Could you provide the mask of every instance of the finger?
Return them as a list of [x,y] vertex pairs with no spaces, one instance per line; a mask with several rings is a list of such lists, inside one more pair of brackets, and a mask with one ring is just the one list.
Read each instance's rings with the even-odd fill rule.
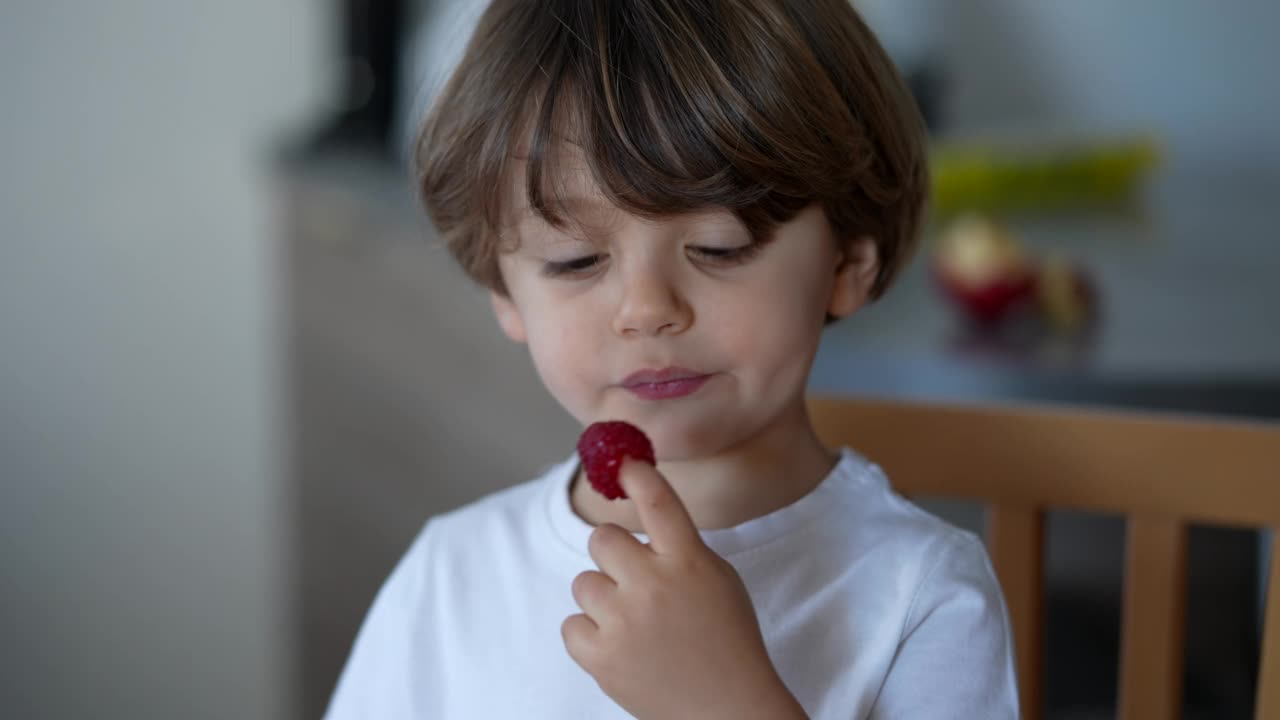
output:
[[588,546],[589,553],[599,569],[613,580],[619,582],[624,582],[631,572],[649,551],[638,539],[626,530],[615,524],[605,523],[596,528],[589,537]]
[[676,553],[703,545],[701,539],[684,505],[668,482],[654,467],[643,462],[628,459],[621,468],[619,479],[629,498],[633,500],[642,525],[649,536],[651,548],[661,554]]
[[583,614],[576,614],[568,617],[562,624],[561,629],[562,639],[569,655],[576,663],[588,671],[591,664],[592,654],[591,650],[594,645],[594,639],[599,627],[590,618]]
[[608,576],[603,573],[589,570],[579,574],[574,580],[571,586],[571,591],[575,601],[588,617],[598,625],[608,614],[608,610],[611,605],[613,597],[617,590],[617,584]]

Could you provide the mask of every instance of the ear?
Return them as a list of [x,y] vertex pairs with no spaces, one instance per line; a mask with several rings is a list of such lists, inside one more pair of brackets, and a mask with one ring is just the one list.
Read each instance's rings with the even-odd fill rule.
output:
[[499,325],[507,337],[517,343],[527,343],[527,336],[523,320],[516,305],[510,298],[495,291],[490,291],[490,301]]
[[866,303],[879,271],[880,265],[878,250],[873,238],[865,236],[855,240],[842,249],[830,298],[827,311],[832,317],[843,318],[853,313]]

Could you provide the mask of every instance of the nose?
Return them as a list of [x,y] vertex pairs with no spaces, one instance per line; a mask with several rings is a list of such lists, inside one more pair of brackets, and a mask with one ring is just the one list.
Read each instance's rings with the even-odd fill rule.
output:
[[673,282],[660,269],[651,267],[637,267],[622,275],[622,297],[614,321],[614,329],[619,335],[639,337],[680,334],[689,328],[693,319],[692,309]]

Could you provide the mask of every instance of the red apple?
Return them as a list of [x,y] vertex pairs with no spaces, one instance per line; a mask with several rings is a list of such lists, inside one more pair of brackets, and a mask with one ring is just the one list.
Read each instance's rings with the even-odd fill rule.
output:
[[1020,244],[1008,229],[988,218],[978,215],[967,215],[956,219],[940,236],[933,258],[934,275],[945,294],[972,318],[984,324],[994,324],[1006,317],[1015,307],[1033,298],[1036,282],[1036,270],[1023,251]]

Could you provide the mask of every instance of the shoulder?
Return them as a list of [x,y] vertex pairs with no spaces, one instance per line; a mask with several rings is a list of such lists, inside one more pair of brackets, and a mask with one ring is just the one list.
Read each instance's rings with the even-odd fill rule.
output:
[[427,521],[410,551],[414,562],[428,564],[444,572],[487,557],[492,563],[495,553],[517,551],[537,545],[531,540],[545,529],[545,515],[550,496],[560,484],[569,468],[567,462],[553,465],[534,478],[478,499],[451,511],[433,517]]
[[908,622],[936,601],[964,590],[986,605],[999,605],[1001,593],[984,544],[976,534],[958,527],[929,512],[895,492],[883,470],[851,450],[846,450],[838,467],[839,475],[829,504],[835,508],[819,530],[822,534],[808,541],[821,546],[819,552],[840,554],[832,559],[833,565],[860,567],[862,577],[877,589],[860,591],[893,595],[893,604],[904,610],[903,622]]
[[944,603],[959,606],[965,605],[999,623],[1003,615],[1003,596],[984,543],[975,533],[958,527],[918,506],[894,491],[887,476],[878,466],[866,462],[864,469],[864,481],[871,489],[863,509],[866,520],[903,574],[904,589],[908,589],[905,621],[908,627]]
[[538,513],[544,511],[552,493],[559,489],[567,488],[568,474],[575,465],[575,459],[570,459],[556,463],[545,468],[534,478],[480,498],[459,508],[435,517],[429,523],[442,538],[479,529],[496,529],[502,527],[516,527],[528,523]]
[[475,629],[471,621],[503,612],[505,599],[527,588],[521,570],[529,565],[519,553],[536,553],[528,539],[537,531],[545,503],[557,480],[558,465],[539,477],[492,494],[427,521],[376,596],[359,633],[332,700],[327,718],[416,717],[420,707],[434,707],[440,696],[440,670],[451,648],[463,647],[458,633]]
[[845,449],[836,471],[840,475],[833,494],[843,524],[858,543],[897,556],[899,560],[913,560],[922,572],[929,572],[943,558],[957,558],[969,563],[985,560],[985,551],[979,538],[973,533],[956,526],[922,508],[894,491],[889,478],[881,468],[852,450]]

